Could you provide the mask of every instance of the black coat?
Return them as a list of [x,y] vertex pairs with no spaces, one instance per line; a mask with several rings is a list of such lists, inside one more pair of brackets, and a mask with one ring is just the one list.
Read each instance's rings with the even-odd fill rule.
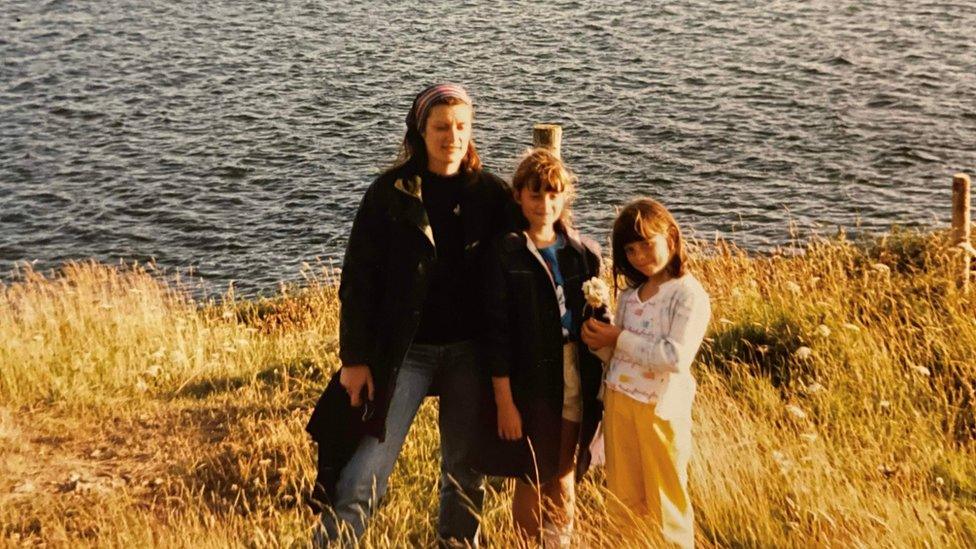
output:
[[[342,364],[368,364],[374,381],[375,398],[368,409],[348,412],[349,399],[338,382],[338,371],[315,406],[306,429],[319,446],[320,497],[323,491],[329,501],[338,475],[364,434],[384,439],[386,416],[398,371],[417,330],[428,287],[430,269],[436,257],[432,230],[421,197],[421,177],[391,169],[371,184],[361,202],[353,222],[344,258],[340,282],[340,329],[339,354]],[[484,170],[467,175],[462,182],[460,205],[465,247],[463,268],[475,292],[482,286],[481,268],[487,242],[511,228],[511,192],[503,181]]]
[[[487,474],[535,479],[538,466],[538,479],[544,482],[557,476],[563,405],[563,336],[558,304],[548,271],[539,258],[528,249],[525,233],[511,233],[499,239],[486,255],[486,328],[483,339],[487,364],[492,376],[509,376],[515,403],[522,417],[523,439],[514,442],[502,441],[497,434],[497,413],[491,388],[486,390],[483,403],[482,450],[477,456],[475,467]],[[581,283],[600,274],[601,258],[598,245],[590,239],[580,240],[571,232],[564,248],[558,252],[567,307],[572,313],[575,334],[579,334],[585,302]],[[579,364],[583,413],[577,458],[577,475],[582,476],[588,468],[590,460],[588,447],[602,414],[602,404],[597,397],[602,378],[601,361],[580,343]]]

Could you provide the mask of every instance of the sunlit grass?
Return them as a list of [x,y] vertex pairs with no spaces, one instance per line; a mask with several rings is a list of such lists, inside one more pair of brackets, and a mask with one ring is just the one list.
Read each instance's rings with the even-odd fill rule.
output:
[[[283,289],[275,298],[199,303],[151,270],[82,263],[48,276],[27,270],[0,292],[0,543],[99,546],[302,546],[315,520],[300,501],[315,474],[304,423],[329,374],[337,368],[337,295],[327,270],[309,269],[303,286]],[[695,414],[696,451],[691,477],[700,546],[808,546],[965,547],[976,543],[976,297],[956,289],[959,260],[938,234],[896,233],[880,241],[858,244],[835,238],[767,256],[751,256],[725,244],[698,244],[693,268],[713,297],[713,323],[695,369],[700,385]],[[424,404],[391,481],[389,494],[364,539],[370,547],[432,545],[437,502],[438,454],[435,400]],[[599,470],[580,486],[579,542],[593,546],[644,546],[655,543],[655,532],[618,531],[608,526]],[[508,509],[510,482],[493,481],[485,511],[485,536],[497,546],[514,546]]]

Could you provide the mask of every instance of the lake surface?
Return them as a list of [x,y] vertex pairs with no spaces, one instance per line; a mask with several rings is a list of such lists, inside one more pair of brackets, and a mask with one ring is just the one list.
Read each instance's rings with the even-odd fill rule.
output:
[[702,237],[723,236],[754,250],[788,242],[793,221],[801,234],[887,230],[892,224],[938,228],[950,220],[951,175],[976,171],[976,2],[690,0],[682,3],[601,2],[385,2],[340,0],[301,2],[101,0],[97,2],[2,0],[0,43],[0,270],[7,276],[18,261],[46,270],[68,259],[150,260],[167,269],[193,269],[211,292],[222,292],[231,280],[244,293],[273,291],[279,281],[299,279],[302,262],[340,260],[352,216],[365,187],[395,156],[413,94],[434,81],[451,80],[466,84],[476,103],[475,138],[487,166],[507,179],[530,139],[533,122],[555,122],[564,125],[563,156],[581,178],[575,219],[584,232],[604,241],[616,206],[637,195],[654,195],[671,208],[686,229]]

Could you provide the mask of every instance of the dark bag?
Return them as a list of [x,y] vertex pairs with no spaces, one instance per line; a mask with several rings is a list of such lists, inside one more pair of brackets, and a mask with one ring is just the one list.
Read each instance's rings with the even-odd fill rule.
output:
[[314,409],[306,429],[318,446],[317,476],[314,486],[307,502],[315,513],[320,513],[326,506],[330,506],[334,503],[336,486],[340,473],[355,451],[366,432],[365,425],[372,415],[374,410],[373,403],[365,400],[361,407],[353,407],[345,389],[340,383],[340,371],[337,371],[330,380]]

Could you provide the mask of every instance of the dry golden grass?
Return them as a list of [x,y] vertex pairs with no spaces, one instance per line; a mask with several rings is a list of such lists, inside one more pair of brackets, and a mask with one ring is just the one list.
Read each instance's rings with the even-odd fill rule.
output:
[[[18,282],[0,289],[0,545],[95,546],[306,546],[314,519],[300,502],[313,477],[312,455],[303,426],[314,400],[337,365],[337,296],[328,273],[309,271],[305,286],[285,289],[273,299],[198,303],[150,270],[72,263],[54,276],[25,271]],[[839,239],[813,243],[796,252],[756,257],[722,244],[698,245],[694,269],[713,297],[714,319],[695,370],[701,386],[695,413],[696,456],[692,463],[692,486],[700,547],[964,547],[976,544],[976,297],[958,292],[953,282],[960,262],[939,235],[899,234],[861,246]],[[433,541],[437,469],[436,401],[425,403],[391,480],[390,492],[363,541],[371,547],[429,546]],[[599,471],[582,484],[578,533],[581,545],[615,547],[656,545],[654,532],[618,532],[608,526]],[[485,511],[485,535],[497,546],[515,545],[508,513],[509,484],[493,481]]]

